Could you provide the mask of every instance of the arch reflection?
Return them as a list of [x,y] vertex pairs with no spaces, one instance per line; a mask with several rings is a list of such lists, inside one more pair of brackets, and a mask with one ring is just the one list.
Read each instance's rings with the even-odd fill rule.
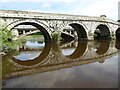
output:
[[[51,48],[51,44],[47,43],[45,43],[45,47],[44,47],[43,51],[42,51],[36,54],[40,54],[35,56],[37,57],[35,57],[31,59],[26,60],[25,58],[25,60],[21,60],[18,58],[13,57],[13,59],[12,57],[13,61],[21,65],[27,66],[34,65],[41,62],[47,57],[49,53]],[[33,56],[34,56],[34,55],[33,54]]]
[[60,47],[61,47],[61,51],[63,55],[67,56],[72,54],[75,50],[78,44],[78,42],[74,41],[70,41],[72,42],[62,43]]
[[[88,42],[84,41],[80,41],[76,43],[78,44],[74,46],[77,46],[73,48],[73,46],[71,44],[72,49],[68,51],[72,53],[68,55],[66,55],[64,53],[62,49],[62,53],[67,57],[71,59],[74,59],[82,57],[85,53],[87,49],[87,46]],[[66,53],[68,53],[67,51]],[[74,43],[74,42],[73,41],[73,43]],[[66,50],[67,50],[67,49],[66,48]],[[64,51],[65,51],[65,50],[64,49]]]
[[119,51],[120,49],[120,39],[116,39],[115,46]]
[[79,58],[83,56],[85,53],[87,49],[87,43],[89,42],[83,42],[79,41],[78,44],[78,45],[75,50],[71,55],[67,56],[68,58],[73,59]]
[[[39,72],[44,72],[56,70],[77,66],[88,64],[96,62],[102,63],[111,57],[117,54],[118,52],[117,48],[116,50],[115,47],[114,43],[115,42],[109,43],[112,41],[97,41],[96,43],[92,42],[78,42],[77,46],[76,46],[75,50],[72,54],[67,56],[63,55],[62,51],[61,50],[60,45],[61,44],[53,42],[55,43],[46,44],[46,45],[43,51],[39,56],[32,60],[24,61],[16,60],[14,57],[14,61],[18,64],[16,65],[13,64],[13,65],[9,62],[11,58],[12,54],[14,54],[12,51],[8,57],[7,55],[3,57],[3,65],[4,69],[3,70],[4,78],[10,78],[16,76],[24,75]],[[20,67],[19,69],[19,64],[21,64],[21,65],[28,66],[36,64],[37,64],[35,67],[34,66],[28,67]],[[119,46],[120,46],[120,41],[119,44],[116,40],[116,47]],[[95,53],[95,47],[98,47],[97,50]],[[101,54],[101,55],[97,55],[96,53]],[[29,72],[25,71],[27,70],[31,71]],[[103,53],[105,55],[102,55]],[[36,63],[41,63],[39,64]],[[109,44],[110,43],[110,46]],[[100,51],[101,50],[103,51]],[[111,52],[108,52],[109,51]],[[9,68],[6,68],[7,67]]]
[[108,50],[110,46],[110,40],[101,40],[96,42],[99,44],[99,47],[95,48],[97,49],[96,53],[99,55],[101,55],[105,54]]

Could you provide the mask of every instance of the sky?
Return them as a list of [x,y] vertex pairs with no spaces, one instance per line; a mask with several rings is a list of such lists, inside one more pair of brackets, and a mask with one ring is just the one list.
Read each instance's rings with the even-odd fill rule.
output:
[[57,13],[68,14],[79,15],[92,16],[96,16],[105,15],[109,18],[114,20],[118,20],[118,4],[119,0],[0,0],[0,10],[14,10],[31,11],[39,12],[52,13]]

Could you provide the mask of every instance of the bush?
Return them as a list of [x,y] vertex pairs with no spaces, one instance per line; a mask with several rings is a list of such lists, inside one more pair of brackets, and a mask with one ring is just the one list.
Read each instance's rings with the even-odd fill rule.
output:
[[2,30],[0,30],[0,38],[1,38],[3,43],[6,42],[11,41],[12,34],[11,33],[9,29],[8,28],[4,28],[4,26],[2,24],[1,27]]
[[12,41],[11,37],[12,39],[12,35],[9,29],[8,28],[4,28],[4,25],[1,25],[0,28],[1,28],[0,33],[0,37],[1,43],[0,41],[1,45],[0,45],[4,51],[4,49],[5,49],[9,49],[7,48],[12,49],[13,45]]
[[56,31],[52,33],[52,41],[55,42],[59,42],[61,39],[60,32],[56,32]]

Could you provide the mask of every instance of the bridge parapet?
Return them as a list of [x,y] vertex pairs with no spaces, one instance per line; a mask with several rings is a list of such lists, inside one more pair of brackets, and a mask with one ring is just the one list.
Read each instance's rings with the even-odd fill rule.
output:
[[112,20],[105,17],[100,17],[92,16],[88,16],[74,15],[64,14],[50,13],[44,13],[36,12],[22,11],[8,10],[0,10],[0,18],[19,18],[17,19],[22,18],[20,19],[25,18],[29,18],[30,20],[30,18],[34,19],[32,18],[37,19],[48,19],[57,20],[72,21],[70,20],[75,21],[73,20],[78,21],[96,21],[107,22],[116,24],[120,24],[117,22]]

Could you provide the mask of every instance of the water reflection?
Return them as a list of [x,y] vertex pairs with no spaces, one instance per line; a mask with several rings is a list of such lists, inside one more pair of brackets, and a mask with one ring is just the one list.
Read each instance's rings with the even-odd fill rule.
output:
[[[44,47],[45,47],[45,43],[40,43],[36,41],[26,41],[26,43],[21,46],[21,48],[18,46],[19,49],[17,49],[19,52],[19,54],[14,56],[12,56],[18,60],[23,61],[31,60],[37,57],[41,54]],[[39,51],[38,52],[38,50],[39,50]]]
[[96,43],[98,44],[96,49],[97,49],[96,53],[100,55],[103,55],[104,54],[108,51],[110,43],[110,40],[103,40],[101,41],[97,41]]
[[119,51],[120,49],[120,39],[117,39],[116,42],[115,46]]
[[22,61],[32,60],[37,57],[39,56],[42,51],[38,52],[40,51],[30,51],[28,52],[22,52],[18,55],[16,56],[12,56],[16,59]]
[[[34,42],[28,42],[24,45],[26,46],[27,43],[27,47],[25,48],[36,49],[37,50],[38,48],[38,51],[32,51],[28,49],[26,52],[26,49],[22,49],[22,51],[20,48],[20,52],[21,50],[22,52],[21,51],[19,55],[15,56],[13,56],[12,60],[17,63],[21,65],[29,66],[32,65],[42,62],[47,56],[49,53],[51,46],[51,45],[46,43],[44,47],[44,44],[41,45],[41,43],[39,44],[35,42],[35,45]],[[40,49],[42,50],[39,50]]]
[[31,49],[40,49],[44,48],[45,44],[44,42],[32,41],[27,41],[24,46],[26,46],[26,48]]
[[87,49],[87,46],[88,42],[86,41],[78,41],[80,42],[75,42],[69,43],[65,45],[63,45],[65,46],[61,48],[62,53],[67,57],[71,59],[74,59],[79,58],[84,55]]
[[63,44],[61,44],[60,48],[61,46],[61,49],[62,53],[66,56],[71,55],[75,50],[77,46],[78,42],[73,41]]
[[[118,50],[114,47],[116,46],[114,45],[118,43],[114,41],[97,41],[93,42],[81,41],[80,42],[76,42],[68,43],[68,45],[56,43],[46,43],[43,49],[39,49],[35,51],[34,49],[26,49],[25,47],[25,51],[21,49],[20,50],[17,55],[13,53],[8,56],[9,55],[7,55],[2,58],[6,59],[3,61],[3,66],[5,67],[7,67],[10,65],[12,64],[14,66],[10,68],[4,68],[5,71],[9,71],[10,75],[6,72],[2,74],[5,74],[3,75],[4,79],[8,78],[12,78],[14,76],[26,75],[31,73],[39,72],[43,72],[55,70],[76,66],[77,66],[90,63],[98,62],[102,63],[108,58],[112,57],[117,54]],[[29,70],[29,72],[26,72],[26,70]],[[9,57],[9,59],[7,58],[4,57]],[[7,64],[8,66],[7,66],[6,66],[6,62]],[[70,52],[72,53],[68,53],[69,52]],[[35,69],[33,70],[31,69]],[[30,71],[32,70],[32,72]],[[71,51],[72,49],[72,52]],[[18,68],[19,67],[21,68]]]
[[85,54],[87,47],[87,43],[89,42],[78,42],[78,45],[75,50],[71,55],[67,56],[68,58],[73,59],[79,58]]

